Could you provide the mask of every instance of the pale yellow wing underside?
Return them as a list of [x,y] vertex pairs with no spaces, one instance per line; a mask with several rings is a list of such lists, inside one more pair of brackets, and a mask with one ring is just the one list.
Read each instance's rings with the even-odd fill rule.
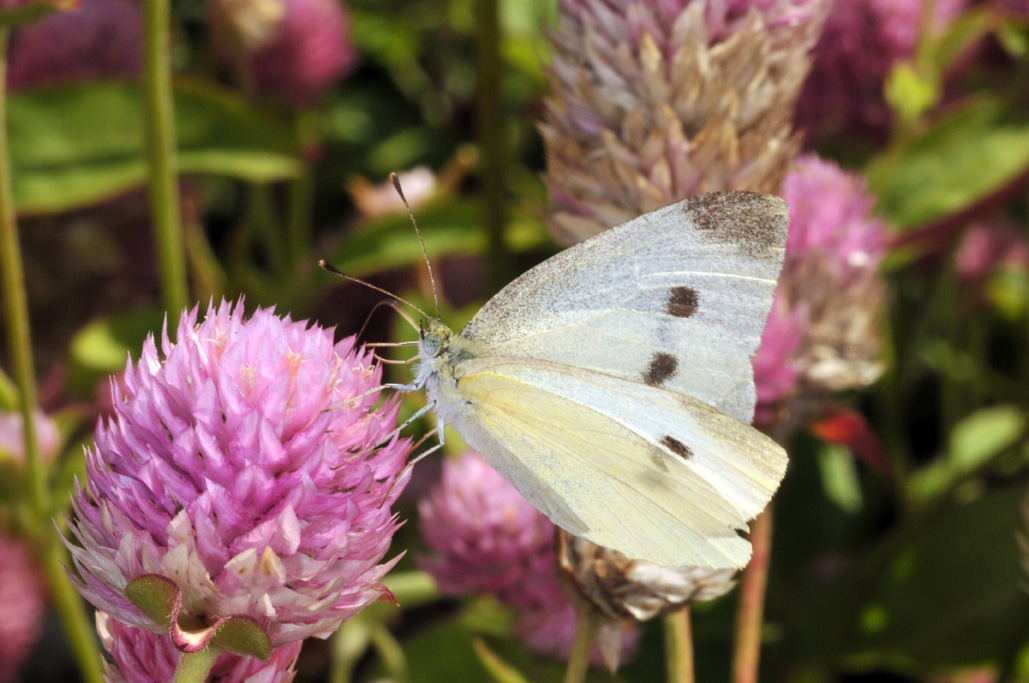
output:
[[459,394],[470,404],[456,416],[456,427],[469,442],[536,507],[567,531],[636,558],[668,566],[698,565],[720,568],[745,566],[750,556],[750,544],[736,533],[767,504],[786,470],[786,453],[768,437],[695,399],[674,392],[578,368],[542,361],[508,358],[477,358],[460,364]]

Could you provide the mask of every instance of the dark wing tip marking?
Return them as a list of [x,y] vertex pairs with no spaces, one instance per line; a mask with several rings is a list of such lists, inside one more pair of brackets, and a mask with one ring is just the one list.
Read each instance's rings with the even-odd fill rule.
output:
[[674,316],[682,318],[689,318],[696,312],[699,304],[699,294],[695,289],[684,286],[678,286],[669,290],[669,295],[666,305],[666,309],[668,313]]
[[643,375],[643,379],[646,384],[650,386],[658,386],[675,374],[678,368],[678,361],[675,356],[664,352],[656,352],[653,357],[647,369]]
[[683,210],[700,230],[723,242],[730,243],[751,252],[766,251],[775,248],[784,248],[789,224],[788,207],[779,197],[754,192],[729,191],[697,195],[686,200]]
[[677,455],[687,460],[691,459],[693,455],[691,449],[681,442],[674,438],[666,435],[661,439],[661,444]]

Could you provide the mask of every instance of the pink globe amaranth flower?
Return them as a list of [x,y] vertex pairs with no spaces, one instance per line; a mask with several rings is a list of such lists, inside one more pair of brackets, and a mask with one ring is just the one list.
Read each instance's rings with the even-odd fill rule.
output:
[[12,36],[9,49],[8,90],[15,91],[60,83],[97,80],[103,78],[132,79],[140,75],[142,62],[142,21],[139,3],[128,0],[80,0],[78,7],[69,11],[55,13],[17,30]]
[[[797,127],[806,130],[815,140],[849,132],[875,137],[884,136],[890,120],[890,111],[884,96],[885,78],[899,61],[913,57],[917,46],[924,7],[929,0],[834,0],[822,34],[815,48],[815,58],[799,100],[796,119]],[[934,26],[938,30],[948,23],[968,4],[968,0],[934,0]]]
[[205,320],[197,325],[197,308],[181,317],[175,344],[163,333],[161,358],[152,337],[146,341],[139,364],[127,364],[123,391],[114,384],[114,417],[97,426],[94,448],[87,451],[88,493],[80,488],[72,500],[77,519],[70,528],[81,546],[68,543],[81,579],[74,578],[81,593],[99,609],[126,624],[159,633],[164,631],[125,598],[126,585],[145,575],[160,575],[173,582],[181,594],[182,614],[208,625],[228,616],[248,616],[266,631],[274,648],[312,636],[327,637],[343,622],[380,597],[392,597],[379,581],[397,560],[379,565],[399,524],[390,507],[409,478],[403,467],[410,443],[392,438],[377,448],[396,426],[396,401],[374,410],[380,384],[381,369],[348,338],[334,344],[331,332],[260,309],[245,321],[242,301],[210,306]]
[[27,546],[21,542],[0,533],[0,683],[7,683],[18,680],[18,669],[40,634],[41,620],[46,607],[45,588],[41,571]]
[[451,595],[490,594],[507,603],[522,608],[536,608],[559,596],[563,598],[554,565],[554,525],[476,453],[469,451],[458,460],[444,462],[441,484],[419,503],[420,529],[432,553],[418,559],[420,566],[434,577],[443,592]]
[[222,61],[245,69],[245,75],[262,94],[294,106],[310,106],[324,92],[352,70],[357,60],[357,53],[349,38],[349,24],[342,2],[338,0],[214,0],[212,7],[212,36],[215,50]]
[[[96,615],[97,629],[104,647],[111,657],[106,663],[104,677],[108,683],[149,683],[172,680],[181,654],[175,647],[170,637],[123,625],[104,612],[98,611]],[[219,683],[288,683],[295,676],[294,665],[303,644],[299,641],[277,648],[266,661],[224,653],[213,666],[207,680]]]
[[[828,393],[842,389],[863,387],[875,380],[881,370],[875,359],[878,349],[876,312],[885,290],[877,269],[886,249],[885,223],[871,215],[874,202],[863,179],[813,155],[801,155],[783,184],[782,195],[789,207],[791,218],[784,266],[761,344],[753,361],[758,398],[757,423],[790,422],[793,426],[816,417]],[[788,418],[780,413],[785,406],[791,414]]]

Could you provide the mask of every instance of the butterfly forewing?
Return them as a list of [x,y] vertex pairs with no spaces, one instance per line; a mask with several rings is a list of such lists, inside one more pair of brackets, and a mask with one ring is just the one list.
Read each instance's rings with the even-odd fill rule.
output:
[[482,308],[460,335],[477,343],[491,355],[542,359],[600,372],[690,395],[744,422],[751,420],[754,403],[751,358],[759,343],[783,257],[788,218],[784,202],[774,197],[754,193],[728,192],[691,198],[645,215],[562,252],[511,283]]

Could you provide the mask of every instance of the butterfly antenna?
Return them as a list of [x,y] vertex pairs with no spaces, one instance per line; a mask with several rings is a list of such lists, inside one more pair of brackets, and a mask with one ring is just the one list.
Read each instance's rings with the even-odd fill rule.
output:
[[[346,274],[341,271],[330,264],[324,259],[320,259],[318,262],[319,267],[329,272],[384,294],[412,308],[426,318],[430,317],[423,310],[409,301],[389,291],[360,279]],[[400,314],[414,327],[418,327],[408,315],[399,308],[393,308]]]
[[402,189],[399,179],[396,173],[390,173],[390,180],[404,204],[416,232],[417,237],[422,249],[430,280],[436,312],[436,318],[440,319],[440,313],[437,289],[433,272],[425,244],[412,211]]

